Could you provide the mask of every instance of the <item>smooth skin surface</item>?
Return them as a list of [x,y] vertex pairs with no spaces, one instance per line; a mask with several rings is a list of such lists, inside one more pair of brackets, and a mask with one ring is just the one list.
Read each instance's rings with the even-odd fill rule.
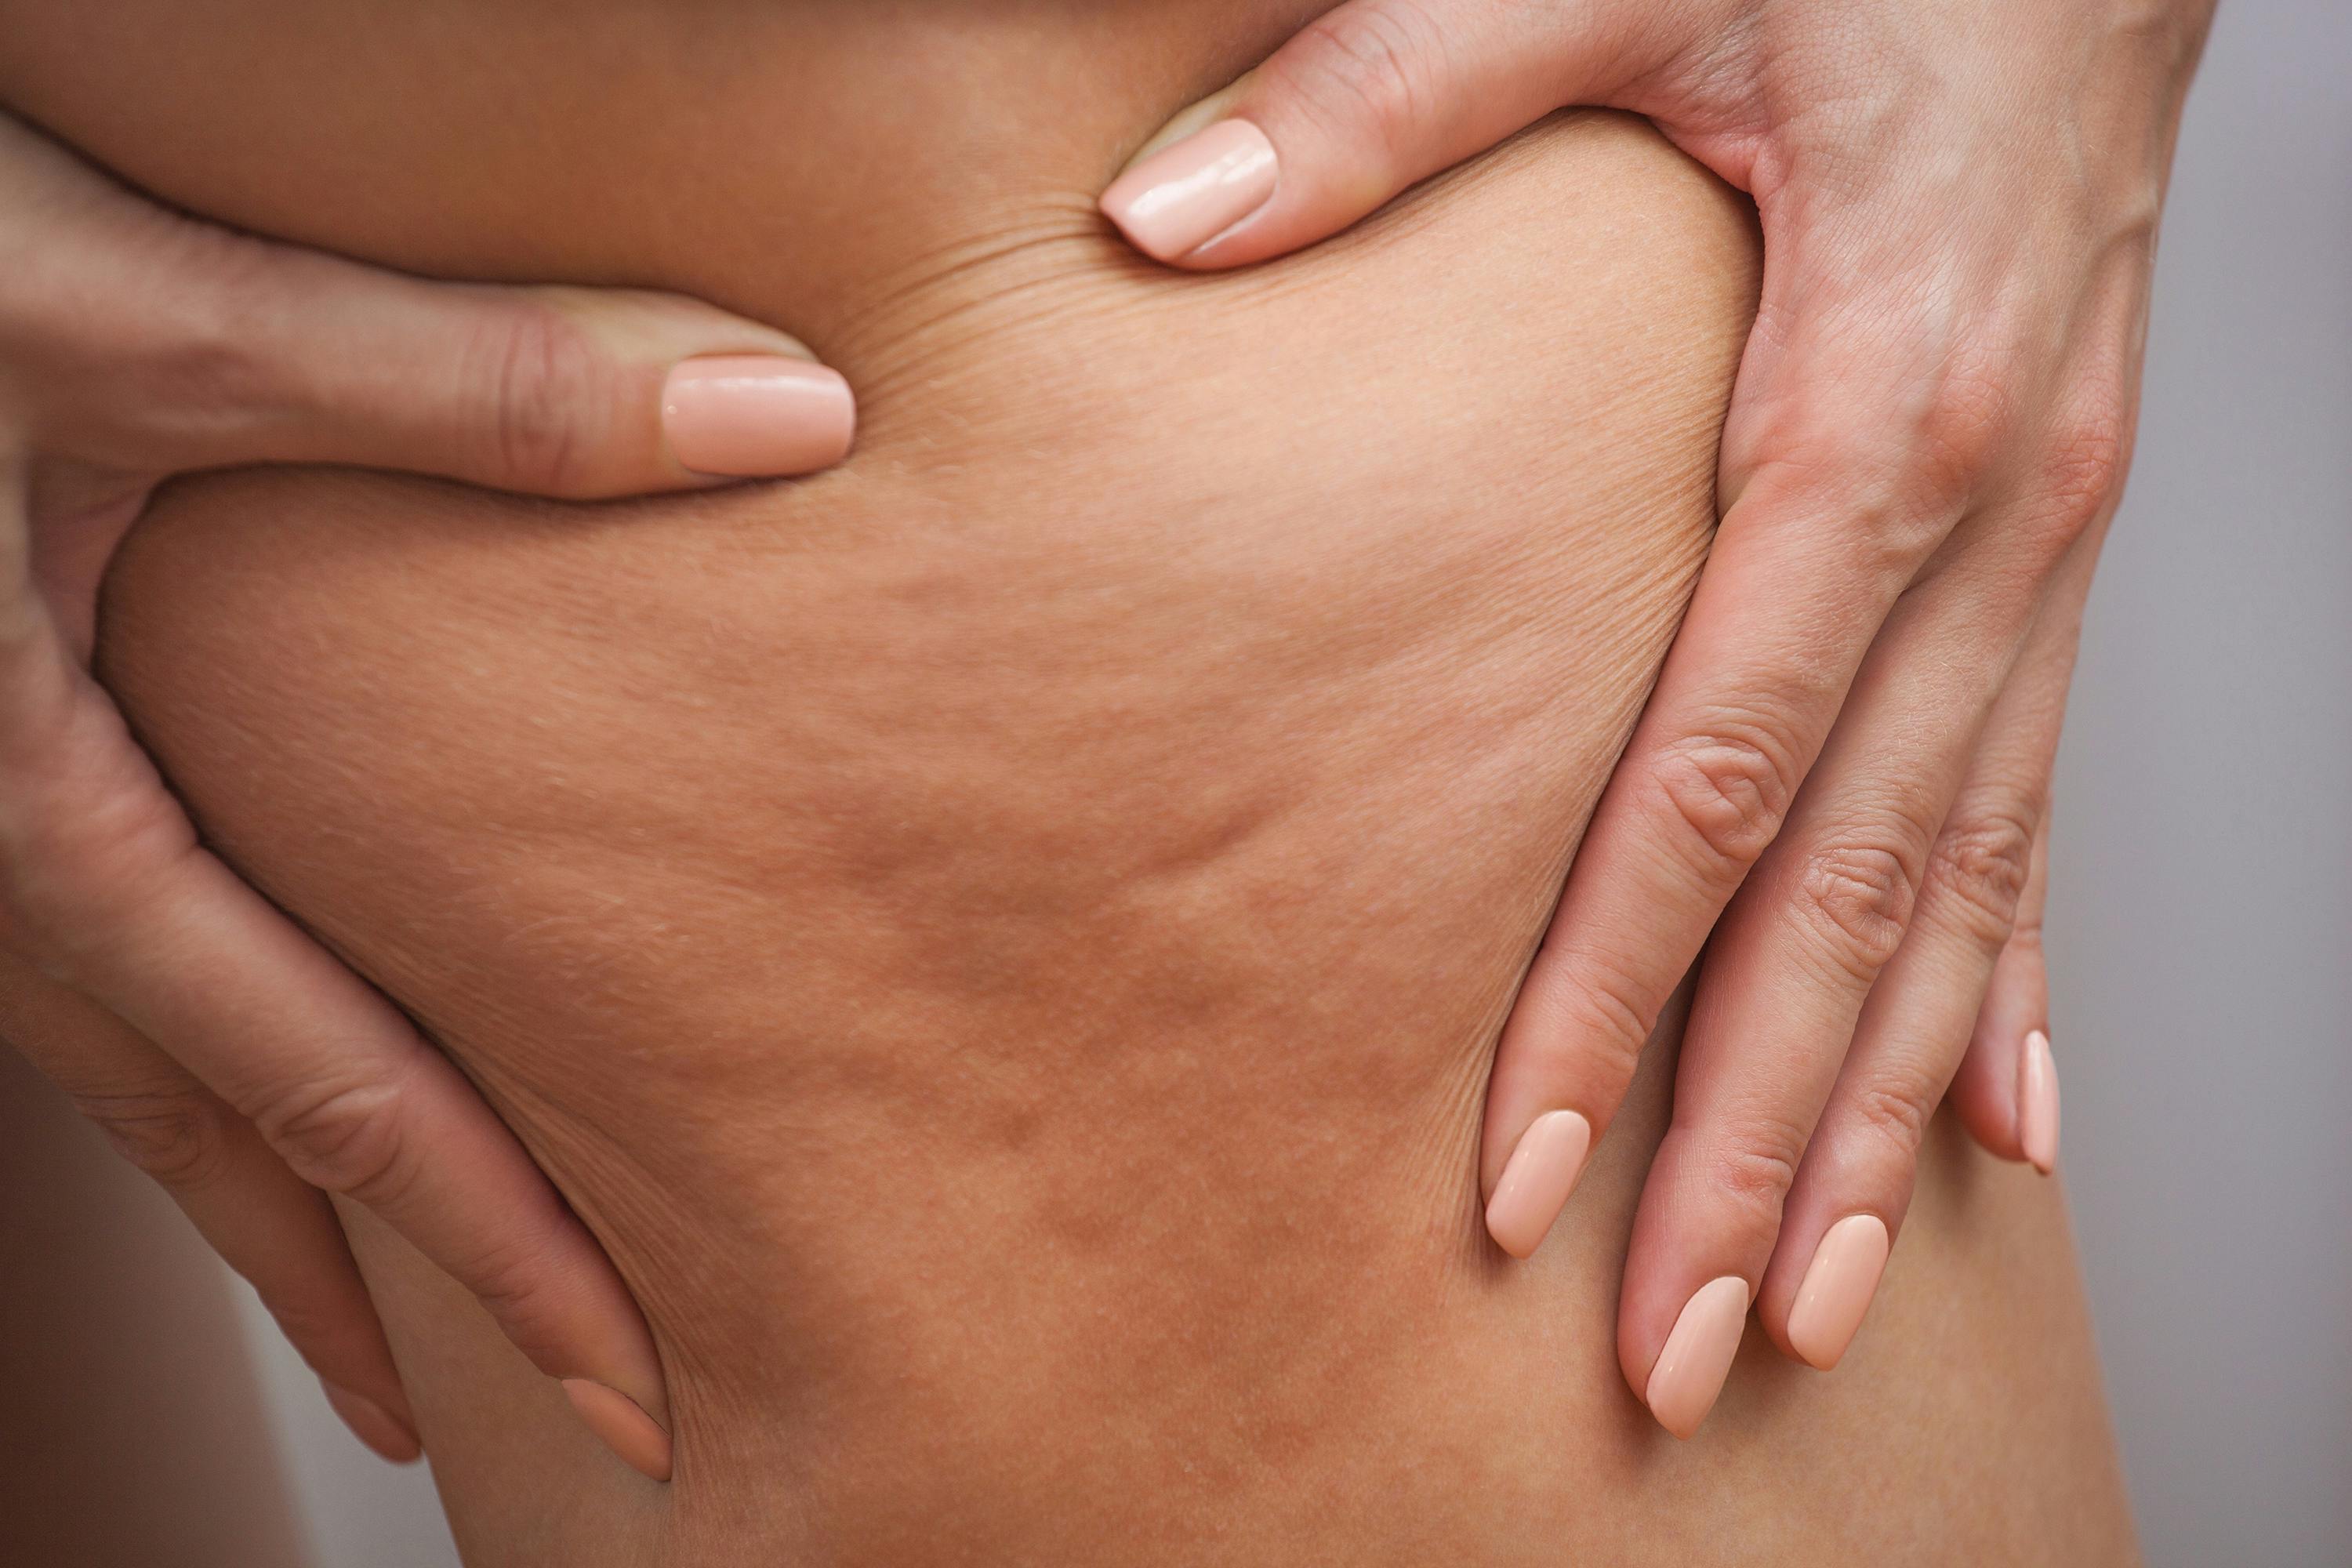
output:
[[[864,435],[848,465],[806,486],[576,512],[380,476],[263,473],[175,488],[111,582],[102,667],[221,849],[403,1004],[482,1084],[619,1263],[661,1344],[678,1422],[677,1481],[657,1489],[590,1445],[464,1300],[373,1226],[352,1222],[462,1542],[475,1563],[734,1563],[761,1552],[836,1561],[1795,1561],[2129,1562],[2130,1543],[2056,1192],[1938,1135],[1873,1327],[1830,1380],[1750,1346],[1699,1445],[1675,1445],[1625,1390],[1609,1325],[1635,1193],[1664,1122],[1672,1025],[1552,1247],[1526,1266],[1491,1250],[1479,1220],[1478,1113],[1496,1032],[1549,913],[1575,837],[1662,660],[1711,530],[1714,440],[1755,293],[1755,237],[1740,204],[1643,128],[1605,118],[1559,121],[1339,244],[1247,279],[1178,279],[1123,254],[1089,211],[1132,132],[1238,70],[1304,18],[1175,8],[736,14],[674,33],[650,12],[336,14],[307,6],[269,35],[279,75],[235,69],[251,41],[192,22],[102,83],[68,18],[28,44],[11,95],[148,184],[236,220],[434,271],[658,283],[790,326],[861,388]],[[1094,83],[1048,112],[1041,83]]]

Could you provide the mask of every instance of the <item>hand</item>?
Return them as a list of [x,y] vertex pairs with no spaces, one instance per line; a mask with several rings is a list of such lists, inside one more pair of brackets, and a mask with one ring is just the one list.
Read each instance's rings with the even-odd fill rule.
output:
[[1227,268],[1281,254],[1339,231],[1409,185],[1569,103],[1633,110],[1758,204],[1766,251],[1762,297],[1722,437],[1717,541],[1655,692],[1604,795],[1496,1054],[1481,1154],[1490,1233],[1519,1257],[1538,1245],[1620,1100],[1663,1005],[1707,943],[1678,1070],[1674,1117],[1640,1205],[1620,1304],[1620,1364],[1662,1425],[1687,1436],[1711,1409],[1753,1301],[1782,1350],[1827,1369],[1850,1343],[1905,1215],[1925,1123],[1950,1084],[1960,1118],[1990,1150],[2051,1168],[2057,1117],[2038,934],[2045,799],[2082,600],[2129,457],[2156,226],[2183,98],[2210,16],[2210,0],[1353,0],[1325,16],[1241,81],[1180,115],[1104,195],[1103,209],[1143,251],[1184,268]]
[[326,1194],[363,1204],[469,1289],[623,1458],[661,1479],[670,1468],[663,1373],[646,1322],[603,1249],[465,1077],[387,1003],[211,856],[88,668],[100,574],[156,481],[175,471],[255,462],[337,462],[436,473],[478,484],[581,499],[709,484],[716,476],[801,474],[845,456],[855,416],[846,385],[783,335],[673,296],[431,284],[197,224],[145,203],[17,122],[0,116],[0,1029],[171,1193],[219,1252],[252,1283],[362,1438],[394,1459],[418,1453],[415,1426],[385,1339]]

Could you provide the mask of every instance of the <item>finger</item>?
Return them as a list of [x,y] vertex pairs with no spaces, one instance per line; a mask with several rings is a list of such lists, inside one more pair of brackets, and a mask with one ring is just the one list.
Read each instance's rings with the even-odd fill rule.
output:
[[241,336],[263,398],[212,457],[216,461],[326,461],[437,474],[499,489],[581,500],[700,486],[716,479],[802,476],[840,463],[853,445],[856,408],[847,383],[787,338],[682,298],[648,292],[430,284],[299,251],[273,252],[267,294],[240,303],[226,330]]
[[1605,790],[1499,1044],[1488,1097],[1480,1165],[1490,1233],[1504,1250],[1524,1258],[1543,1239],[1579,1174],[1583,1145],[1603,1135],[1664,1002],[1685,975],[1725,907],[1775,837],[1831,727],[1864,655],[1915,569],[1925,530],[1898,526],[1882,501],[1890,481],[1842,468],[1801,477],[1788,469],[1753,483],[1727,517],[1655,691]]
[[2045,812],[2036,838],[2032,867],[2011,936],[1997,961],[1950,1095],[1956,1113],[1979,1144],[2000,1158],[2031,1163],[2046,1175],[2054,1169],[2059,1132],[2059,1094],[2049,1034],[2049,998],[2043,927],[2049,866],[2049,820]]
[[1677,1068],[1673,1122],[1653,1162],[1629,1247],[1619,1319],[1620,1356],[1630,1381],[1667,1429],[1687,1437],[1712,1406],[1724,1368],[1702,1356],[1686,1367],[1662,1360],[1680,1324],[1716,1281],[1736,1278],[1751,1299],[1775,1247],[1786,1198],[1874,983],[1903,942],[1927,864],[2023,631],[2004,635],[1996,613],[2002,574],[1983,569],[1938,574],[1900,605],[1853,688],[1835,731],[1782,831],[1726,913],[1710,943]]
[[[2049,812],[2039,816],[2030,868],[2010,934],[2000,953],[1976,1016],[1968,1047],[1948,1093],[1957,1114],[1979,1143],[1998,1157],[2031,1163],[2045,1176],[2054,1171],[2059,1132],[2059,1092],[2049,1030],[2050,1004],[2043,935],[2049,874]],[[2053,768],[2056,741],[2081,637],[2082,621],[2100,545],[2116,499],[2111,493],[2095,526],[2074,545],[2053,585],[2028,658],[2052,710],[2046,742]]]
[[0,119],[0,190],[47,196],[47,232],[12,278],[8,327],[41,379],[34,434],[46,448],[140,472],[270,461],[344,463],[439,475],[496,488],[581,500],[691,487],[722,479],[803,475],[841,461],[854,437],[855,404],[845,382],[785,333],[677,296],[647,291],[436,283],[197,223],[141,201],[45,138]]
[[[1574,1183],[1573,1136],[1528,1142],[1537,1125],[1603,1131],[1659,1012],[1733,895],[1774,840],[1892,606],[1930,564],[1966,557],[1952,531],[2005,443],[2018,392],[1985,368],[2004,355],[1980,343],[1986,330],[1943,297],[1914,299],[1901,267],[1853,299],[1821,282],[1824,268],[1775,260],[1769,242],[1764,300],[1726,427],[1720,486],[1728,503],[1712,552],[1649,704],[1603,795],[1497,1051],[1480,1159],[1492,1234],[1518,1255],[1538,1243]],[[2095,534],[2113,500],[2122,456],[2097,394],[2111,376],[2095,375],[2030,474],[2033,500],[2011,507],[2010,580],[1985,596],[2005,626],[2021,626],[2050,570],[2076,540]]]
[[1657,65],[1688,28],[1670,7],[1530,5],[1515,0],[1469,0],[1440,8],[1414,0],[1354,0],[1318,18],[1254,71],[1171,121],[1101,196],[1100,207],[1137,247],[1162,262],[1195,269],[1233,267],[1286,253],[1342,230],[1417,181],[1486,149],[1565,103],[1608,104],[1622,86]]
[[409,1462],[421,1453],[415,1426],[377,1314],[325,1195],[295,1176],[251,1129],[184,1071],[117,1019],[5,952],[0,952],[0,1035],[67,1094],[125,1158],[163,1187],[225,1261],[251,1284],[286,1336],[329,1388],[331,1402],[362,1441],[393,1463]]
[[2074,658],[2068,615],[2042,616],[1986,724],[1984,740],[1927,860],[1915,916],[1898,951],[1869,994],[1836,1085],[1802,1157],[1758,1300],[1759,1316],[1783,1350],[1824,1371],[1838,1363],[1860,1327],[1907,1209],[1926,1129],[1958,1068],[1989,984],[2015,929],[2033,863]]
[[38,943],[44,968],[148,1037],[253,1125],[300,1178],[370,1208],[480,1300],[512,1342],[544,1372],[562,1380],[583,1416],[625,1458],[657,1479],[668,1476],[667,1410],[658,1356],[633,1298],[590,1233],[470,1083],[389,1005],[205,852],[103,696],[49,638],[0,645],[0,862],[7,907]]

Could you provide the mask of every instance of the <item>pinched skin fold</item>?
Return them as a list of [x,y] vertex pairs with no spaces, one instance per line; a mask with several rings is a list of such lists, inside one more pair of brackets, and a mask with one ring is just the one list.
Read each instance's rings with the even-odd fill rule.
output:
[[[1916,1545],[2026,1562],[2025,1539],[2112,1562],[2124,1531],[2071,1271],[2021,1271],[2017,1254],[2066,1260],[2055,1205],[1940,1142],[1871,1331],[1832,1385],[1749,1349],[1702,1445],[1673,1449],[1622,1384],[1611,1331],[1631,1203],[1663,1123],[1672,1050],[1658,1051],[1544,1254],[1512,1264],[1483,1239],[1474,1157],[1489,1050],[1583,824],[1669,644],[1712,530],[1715,438],[1756,291],[1757,256],[1745,206],[1633,121],[1562,116],[1339,241],[1254,273],[1179,278],[1127,254],[1087,208],[1101,156],[1039,193],[975,196],[961,216],[875,203],[841,243],[882,258],[865,281],[786,247],[771,277],[718,208],[699,262],[635,217],[657,160],[618,167],[609,209],[500,241],[415,200],[397,166],[368,208],[271,212],[304,170],[201,184],[209,207],[427,269],[654,281],[765,313],[804,335],[860,389],[861,445],[845,468],[804,483],[582,510],[372,474],[257,471],[181,483],[162,500],[110,584],[102,669],[223,852],[405,1006],[478,1079],[608,1245],[662,1342],[677,1419],[677,1481],[653,1489],[603,1454],[447,1283],[355,1215],[460,1541],[475,1564],[840,1563],[1671,1562]],[[1985,1367],[1989,1393],[1890,1433],[1881,1423],[1929,1347]],[[2014,1510],[1955,1515],[1951,1489],[2002,1488]],[[140,137],[91,110],[91,135],[129,163]]]

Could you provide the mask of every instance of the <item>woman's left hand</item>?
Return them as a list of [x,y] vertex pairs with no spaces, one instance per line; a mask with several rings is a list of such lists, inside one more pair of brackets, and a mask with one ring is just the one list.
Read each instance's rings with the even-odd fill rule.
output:
[[732,476],[796,476],[839,463],[853,438],[854,402],[846,384],[785,334],[677,296],[635,291],[436,283],[208,225],[148,201],[15,118],[0,112],[0,1032],[167,1190],[225,1258],[251,1282],[357,1435],[391,1458],[415,1458],[419,1442],[396,1364],[328,1194],[360,1204],[463,1285],[622,1458],[659,1479],[671,1472],[667,1384],[654,1337],[614,1263],[484,1095],[399,1010],[211,852],[89,667],[102,575],[155,486],[173,474],[257,463],[339,463],[431,473],[475,484],[575,500],[703,488]]
[[1622,1293],[1618,1350],[1623,1372],[1664,1426],[1688,1436],[1712,1406],[1752,1302],[1782,1349],[1826,1369],[1844,1352],[1906,1209],[1925,1123],[1946,1092],[1987,1148],[2050,1169],[2057,1135],[2038,933],[2042,819],[2084,595],[2129,456],[2157,221],[2183,99],[2211,14],[2211,0],[1354,0],[1324,16],[1243,80],[1180,115],[1104,195],[1103,209],[1139,248],[1175,267],[1220,269],[1276,256],[1338,232],[1412,184],[1572,103],[1633,110],[1758,204],[1765,240],[1764,289],[1723,432],[1717,542],[1656,690],[1603,796],[1497,1052],[1481,1161],[1491,1234],[1519,1257],[1538,1245],[1622,1095],[1662,1007],[1707,944],[1676,1082],[1674,1121],[1644,1189]]

